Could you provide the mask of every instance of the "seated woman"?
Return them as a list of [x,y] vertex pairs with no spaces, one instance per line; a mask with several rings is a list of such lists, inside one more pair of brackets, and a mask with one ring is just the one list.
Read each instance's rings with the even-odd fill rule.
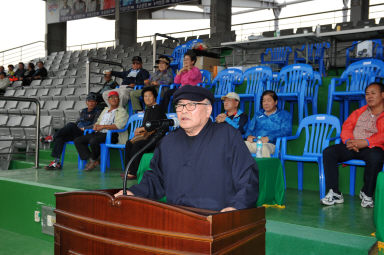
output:
[[[108,95],[108,102],[110,106],[109,108],[107,107],[103,110],[93,127],[94,132],[83,136],[77,137],[74,141],[75,146],[81,159],[89,161],[85,167],[85,171],[89,171],[93,169],[100,164],[99,160],[100,152],[100,144],[105,143],[107,132],[109,130],[115,130],[124,128],[128,120],[128,115],[127,111],[123,108],[119,106],[119,94],[115,91],[111,91]],[[111,141],[113,144],[118,142],[123,144],[127,141],[128,136],[127,132],[123,132],[119,133],[113,133]],[[91,150],[87,147],[89,143]]]
[[291,135],[292,131],[292,122],[291,115],[286,111],[277,109],[278,99],[277,94],[271,90],[267,90],[263,92],[261,99],[262,99],[262,110],[255,114],[249,125],[245,135],[246,139],[245,143],[251,153],[256,153],[256,142],[253,140],[259,136],[260,136],[263,143],[262,156],[265,157],[270,157],[270,155],[274,153],[276,140],[278,137],[282,137]]
[[[157,61],[156,60],[156,64],[159,66],[158,67],[157,71],[150,76],[149,80],[146,80],[144,85],[145,87],[150,86],[151,86],[155,87],[157,92],[158,92],[160,84],[161,85],[169,85],[173,83],[173,74],[171,68],[169,68],[170,63],[170,59],[167,56],[161,55]],[[142,111],[142,106],[139,99],[142,94],[142,90],[141,89],[139,90],[132,90],[130,93],[130,97],[133,111],[135,112]]]
[[[196,54],[191,50],[188,50],[184,55],[183,64],[183,68],[179,71],[175,77],[174,82],[176,84],[181,84],[181,88],[185,85],[189,85],[196,86],[197,84],[202,82],[202,76],[200,70],[196,67],[194,66],[196,62],[197,58]],[[164,95],[162,105],[164,112],[167,112],[171,96],[173,95],[176,90],[176,88],[167,91]]]
[[[167,118],[164,112],[160,106],[156,104],[157,93],[155,87],[145,87],[142,91],[142,96],[144,100],[146,107],[143,120],[143,125],[134,131],[135,136],[132,140],[127,141],[125,149],[125,165],[127,165],[133,155],[134,155],[150,141],[154,133],[150,134],[146,133],[144,126],[147,121],[159,120]],[[129,170],[128,179],[136,179],[136,175],[142,155],[146,152],[152,152],[157,144],[153,144],[144,152],[135,159],[130,166]]]

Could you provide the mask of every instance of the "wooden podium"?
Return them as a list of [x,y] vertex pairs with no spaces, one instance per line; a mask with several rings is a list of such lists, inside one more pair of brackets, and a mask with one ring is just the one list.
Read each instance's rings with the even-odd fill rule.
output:
[[60,193],[56,193],[55,254],[70,254],[74,255],[87,254],[127,254],[131,255],[142,254],[265,254],[265,208],[259,208],[240,210],[222,213],[207,210],[171,205],[137,197],[121,196],[115,199],[113,195],[119,190],[101,190],[99,191],[84,191]]

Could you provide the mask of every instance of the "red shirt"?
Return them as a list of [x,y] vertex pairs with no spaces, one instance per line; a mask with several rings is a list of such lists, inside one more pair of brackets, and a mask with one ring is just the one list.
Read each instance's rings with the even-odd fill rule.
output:
[[[355,139],[353,133],[354,129],[359,118],[361,114],[367,110],[368,106],[366,105],[354,111],[347,119],[344,123],[342,127],[341,136],[341,138],[344,144],[348,139]],[[367,139],[369,143],[369,148],[378,147],[379,147],[384,150],[384,112],[382,112],[377,118],[376,124],[377,132],[369,137]]]

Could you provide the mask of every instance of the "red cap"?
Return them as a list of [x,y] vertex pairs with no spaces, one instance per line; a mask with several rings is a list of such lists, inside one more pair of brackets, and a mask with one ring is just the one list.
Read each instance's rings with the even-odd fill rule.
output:
[[114,95],[119,96],[118,92],[116,91],[112,91],[108,93],[108,98]]

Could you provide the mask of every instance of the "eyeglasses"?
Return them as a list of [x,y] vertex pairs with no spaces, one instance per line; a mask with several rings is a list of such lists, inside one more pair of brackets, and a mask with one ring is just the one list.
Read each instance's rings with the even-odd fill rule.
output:
[[108,99],[118,99],[119,97],[120,96],[113,95],[111,96],[109,96]]
[[180,112],[183,111],[184,107],[185,107],[187,111],[192,111],[196,109],[196,105],[210,105],[206,103],[188,103],[186,104],[176,104],[175,107],[176,112]]
[[140,62],[132,62],[132,65],[140,65]]

